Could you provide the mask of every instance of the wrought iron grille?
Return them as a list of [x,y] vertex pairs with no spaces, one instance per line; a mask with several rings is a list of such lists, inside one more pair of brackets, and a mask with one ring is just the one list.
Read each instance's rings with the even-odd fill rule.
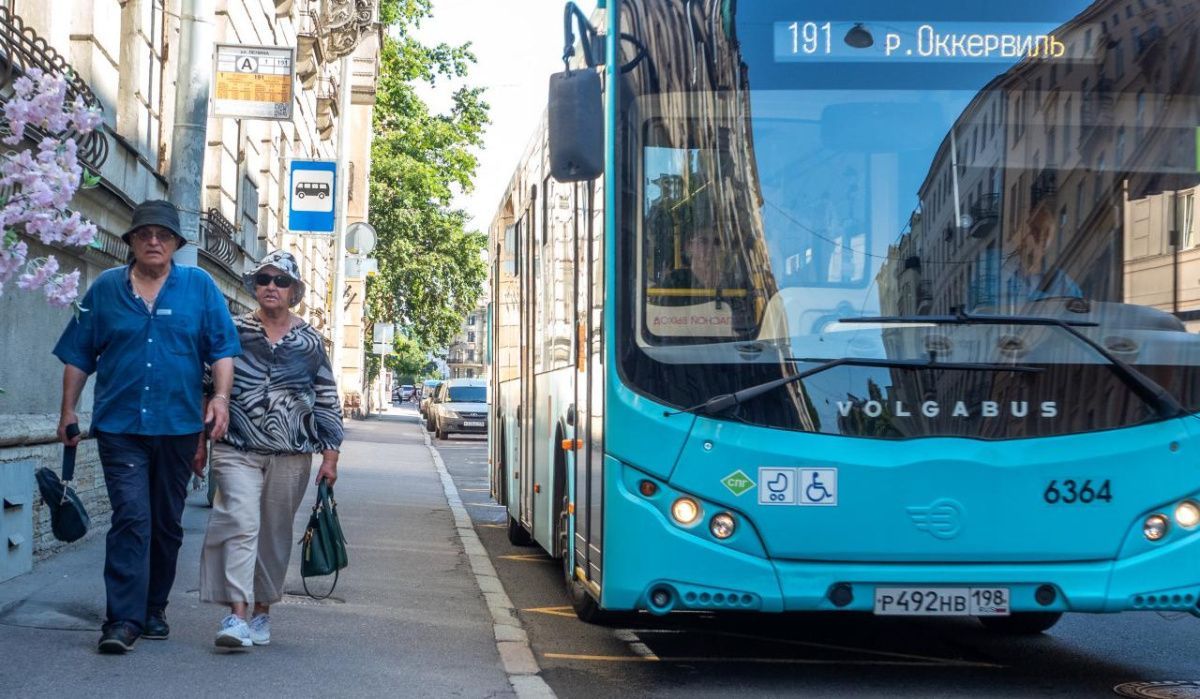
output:
[[201,247],[232,272],[240,274],[241,270],[236,268],[240,258],[240,250],[235,240],[235,230],[232,222],[225,218],[218,209],[213,208],[201,215],[200,226]]
[[[78,96],[89,107],[103,109],[99,99],[62,56],[32,29],[24,25],[23,20],[5,7],[0,6],[0,107],[11,98],[13,82],[34,67],[46,73],[62,75],[67,79],[67,102],[72,104]],[[69,131],[65,135],[75,138],[78,145],[78,159],[93,170],[98,170],[108,157],[108,141],[102,129],[97,129],[84,136]],[[36,141],[48,134],[30,126],[27,131]]]

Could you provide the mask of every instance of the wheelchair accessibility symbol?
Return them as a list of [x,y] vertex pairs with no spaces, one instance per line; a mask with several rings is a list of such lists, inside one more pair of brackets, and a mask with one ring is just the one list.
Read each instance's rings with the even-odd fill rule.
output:
[[796,505],[796,470],[791,468],[759,468],[759,503],[769,505]]
[[837,494],[838,490],[837,480],[838,474],[836,468],[821,468],[817,469],[799,469],[798,474],[799,482],[800,498],[799,505],[837,506],[838,502]]

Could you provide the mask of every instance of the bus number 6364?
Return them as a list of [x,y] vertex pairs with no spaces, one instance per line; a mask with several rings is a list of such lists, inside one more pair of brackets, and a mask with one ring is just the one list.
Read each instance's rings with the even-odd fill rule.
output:
[[1100,501],[1107,503],[1112,501],[1110,480],[1105,480],[1097,487],[1093,487],[1093,480],[1084,480],[1081,484],[1073,478],[1061,481],[1051,480],[1043,494],[1043,498],[1047,504],[1090,504]]

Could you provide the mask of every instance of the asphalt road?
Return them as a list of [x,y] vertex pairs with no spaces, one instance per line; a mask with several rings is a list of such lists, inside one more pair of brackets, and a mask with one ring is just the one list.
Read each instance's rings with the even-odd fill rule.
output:
[[557,564],[539,549],[510,546],[504,532],[505,511],[489,499],[485,438],[456,437],[434,441],[455,481],[482,540],[527,630],[545,679],[560,697],[649,696],[726,696],[730,694],[774,695],[921,697],[1117,696],[1112,688],[1126,682],[1197,681],[1195,686],[1147,696],[1200,697],[1200,620],[1185,614],[1131,613],[1115,615],[1067,615],[1052,631],[1032,639],[991,635],[970,619],[920,620],[853,615],[783,615],[723,616],[708,614],[630,615],[609,628],[578,622],[569,606]]

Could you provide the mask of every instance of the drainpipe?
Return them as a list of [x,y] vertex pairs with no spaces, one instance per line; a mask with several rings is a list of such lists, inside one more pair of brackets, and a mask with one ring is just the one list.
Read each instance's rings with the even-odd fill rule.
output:
[[349,184],[348,180],[350,157],[350,123],[353,52],[342,59],[338,98],[339,102],[337,148],[337,166],[335,218],[335,237],[333,255],[334,272],[333,276],[332,345],[331,363],[334,377],[340,391],[344,394],[346,388],[343,384],[343,370],[345,333],[344,329],[345,303],[343,299],[345,284],[345,261],[346,255],[345,234],[347,218]]
[[182,248],[173,256],[177,263],[194,266],[198,264],[199,226],[202,203],[203,177],[213,49],[213,4],[207,0],[180,0],[180,38],[176,78],[175,121],[172,134],[170,167],[168,175],[168,199],[180,209],[181,232],[190,244]]

